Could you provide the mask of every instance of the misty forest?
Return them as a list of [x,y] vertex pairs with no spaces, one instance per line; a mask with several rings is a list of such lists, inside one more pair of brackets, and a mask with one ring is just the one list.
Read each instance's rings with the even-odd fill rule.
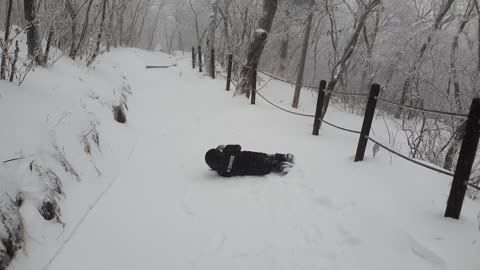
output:
[[[327,82],[320,114],[321,119],[330,119],[331,109],[362,117],[366,108],[364,97],[369,95],[372,84],[379,84],[379,89],[376,122],[380,123],[384,144],[395,149],[402,149],[405,156],[444,171],[455,172],[464,137],[468,130],[467,119],[473,100],[480,95],[480,0],[185,0],[0,0],[0,53],[1,57],[0,74],[0,100],[6,85],[22,86],[39,78],[39,71],[53,70],[67,59],[80,68],[93,69],[101,57],[111,55],[117,49],[130,48],[173,56],[184,61],[205,77],[223,78],[230,63],[233,86],[229,94],[232,99],[243,100],[254,94],[253,87],[267,85],[272,81],[281,81],[289,85],[288,99],[281,105],[287,110],[299,113],[304,113],[303,102],[316,102],[322,80]],[[0,269],[6,269],[17,252],[23,248],[25,239],[21,222],[9,222],[16,225],[5,225],[22,204],[25,196],[9,192],[8,203],[0,204],[5,210],[0,212],[7,234],[3,235],[0,227]],[[62,223],[58,195],[63,193],[59,177],[52,176],[46,165],[24,159],[31,172],[37,168],[40,178],[50,179],[50,188],[58,189],[58,194],[50,193],[47,200],[39,199],[38,210],[44,218]],[[480,162],[478,158],[473,164],[467,196],[473,200],[480,198]],[[121,115],[128,112],[127,97],[129,87],[123,87],[116,113]],[[74,166],[61,158],[60,164],[71,174]],[[89,156],[94,143],[100,145],[98,135],[88,147]],[[9,166],[18,161],[15,155],[6,160]],[[92,119],[94,129],[85,138],[96,134],[96,125]],[[374,155],[380,150],[376,144],[373,148]],[[275,99],[276,91],[271,91],[269,97]],[[250,116],[239,116],[247,121]],[[160,81],[156,88],[163,89]],[[53,152],[63,148],[55,146]]]

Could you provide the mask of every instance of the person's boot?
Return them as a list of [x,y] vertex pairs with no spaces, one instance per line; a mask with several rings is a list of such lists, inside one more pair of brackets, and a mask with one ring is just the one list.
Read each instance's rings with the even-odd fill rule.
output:
[[286,153],[286,157],[287,161],[294,164],[295,162],[295,156],[292,154],[288,153],[287,155]]
[[292,168],[293,168],[294,164],[289,162],[282,162],[280,166],[280,168],[281,168],[279,173],[281,174],[279,175],[285,175],[289,173]]

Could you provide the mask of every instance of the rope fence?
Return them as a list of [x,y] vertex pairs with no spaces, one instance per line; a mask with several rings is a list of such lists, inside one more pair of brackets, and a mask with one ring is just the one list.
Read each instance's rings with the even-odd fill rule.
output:
[[[257,94],[264,100],[271,105],[278,109],[291,114],[300,116],[304,117],[315,118],[315,115],[307,114],[300,113],[288,110],[282,107],[277,105],[266,98],[257,91]],[[360,134],[360,132],[352,129],[345,128],[327,121],[324,119],[320,119],[320,121],[328,125],[338,129],[341,130],[351,133],[356,134]]]
[[409,157],[406,156],[388,147],[381,143],[377,140],[371,137],[367,137],[367,139],[373,142],[379,146],[380,147],[391,153],[408,161],[416,164],[423,167],[442,174],[453,177],[454,173],[452,172],[437,168],[418,161]]
[[[443,169],[437,168],[433,166],[423,163],[407,156],[393,149],[388,147],[381,143],[377,140],[373,138],[368,136],[367,139],[378,145],[380,147],[393,154],[406,160],[428,169],[432,170],[445,175],[453,177],[454,173]],[[257,92],[257,93],[261,98],[274,107],[285,112],[295,115],[306,117],[314,118],[315,115],[299,113],[291,111],[281,107],[281,106],[277,105],[266,98],[261,94]],[[327,121],[324,119],[318,119],[322,122],[330,126],[343,131],[355,134],[360,134],[362,132],[351,129],[345,128]],[[474,179],[469,179],[472,180]]]
[[383,102],[399,107],[406,109],[411,110],[428,113],[430,113],[442,115],[446,115],[450,116],[467,118],[469,116],[466,114],[457,113],[451,112],[437,110],[419,108],[407,105],[403,105],[399,103],[389,100],[382,98],[377,97],[377,100]]
[[340,92],[335,92],[326,90],[322,90],[326,93],[328,93],[334,95],[353,96],[351,97],[368,97],[368,94],[363,94],[357,93],[359,94],[354,93]]
[[[451,189],[444,217],[459,218],[465,194],[466,188],[471,188],[480,191],[480,188],[476,182],[478,178],[470,178],[475,156],[480,138],[480,98],[474,99],[469,114],[460,113],[431,109],[420,108],[403,104],[383,98],[379,97],[380,89],[380,85],[376,84],[372,84],[369,94],[343,92],[327,90],[326,81],[321,81],[320,86],[316,87],[307,85],[299,85],[304,88],[318,89],[318,96],[316,112],[314,115],[292,111],[284,108],[267,99],[260,91],[264,88],[272,81],[278,81],[297,86],[298,84],[263,71],[255,67],[240,64],[238,61],[234,61],[239,67],[254,70],[252,80],[252,85],[250,86],[252,103],[250,104],[255,104],[255,98],[257,94],[266,102],[277,109],[290,114],[303,117],[313,118],[314,122],[313,135],[318,135],[322,123],[326,124],[339,130],[353,134],[360,135],[354,162],[363,161],[365,154],[367,145],[369,141],[375,144],[375,146],[383,149],[392,154],[412,163],[427,169],[453,178]],[[370,136],[370,133],[376,109],[377,102],[383,102],[397,107],[420,112],[425,113],[465,118],[468,118],[467,122],[466,132],[461,147],[456,168],[455,173],[441,168],[431,164],[417,160],[389,147],[378,140]],[[354,130],[340,126],[325,120],[323,107],[325,94],[352,97],[368,98],[367,102],[361,131]],[[228,65],[227,77],[220,72],[215,72],[221,77],[227,79],[227,84],[226,91],[230,90],[230,83],[237,87],[238,83],[233,81],[232,74],[233,55],[229,54]],[[257,90],[257,72],[271,78]],[[192,57],[194,63],[195,61],[195,55],[192,49]]]
[[[399,107],[406,109],[411,110],[428,113],[444,115],[467,118],[468,114],[457,113],[453,112],[444,111],[429,109],[419,108],[407,105],[403,105],[397,102],[378,97],[376,99],[383,102]],[[355,97],[368,97],[368,94],[354,93],[340,92],[336,91],[322,90],[326,93],[333,95],[339,95]],[[297,86],[297,83],[292,82],[276,76],[270,74],[266,72],[262,71],[257,68],[256,71],[275,80],[287,83],[293,85]],[[316,89],[317,87],[305,85],[300,85],[305,88]],[[241,66],[250,69],[255,69],[252,67],[243,65]]]

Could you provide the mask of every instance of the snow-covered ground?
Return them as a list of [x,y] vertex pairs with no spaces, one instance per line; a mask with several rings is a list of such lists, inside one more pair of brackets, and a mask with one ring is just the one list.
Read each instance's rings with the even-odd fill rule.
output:
[[[338,269],[480,269],[479,202],[466,199],[460,221],[443,218],[451,178],[415,166],[381,151],[373,158],[370,147],[365,162],[353,163],[353,157],[358,137],[324,126],[319,137],[311,136],[312,119],[283,113],[259,99],[254,107],[243,97],[232,98],[233,93],[224,91],[225,81],[221,79],[213,80],[192,69],[187,55],[173,68],[145,70],[144,65],[170,65],[177,61],[173,57],[130,49],[118,49],[101,57],[93,69],[82,69],[79,81],[93,86],[91,96],[101,95],[100,83],[118,79],[113,74],[125,74],[135,94],[128,97],[128,121],[125,126],[105,119],[102,133],[109,154],[98,160],[108,160],[110,173],[94,177],[82,176],[83,181],[68,185],[67,198],[61,202],[66,226],[38,222],[28,224],[27,249],[15,259],[10,270],[42,269],[57,270],[70,269]],[[287,152],[296,154],[297,166],[287,176],[244,177],[224,179],[209,170],[204,161],[204,154],[209,148],[228,143],[239,143],[246,149],[270,153]],[[25,83],[22,90],[10,90],[0,101],[0,115],[7,113],[12,119],[6,124],[16,125],[20,116],[32,117],[26,108],[17,108],[6,98],[30,99],[33,105],[43,106],[35,112],[43,112],[49,109],[48,98],[33,91],[42,78],[32,78],[32,84]],[[273,82],[261,91],[264,95],[287,107],[294,90],[281,83]],[[334,111],[328,114],[329,119],[344,126],[360,129],[361,117]],[[67,151],[81,172],[87,173],[91,165],[77,149]],[[12,134],[13,142],[2,132],[0,141],[16,149],[32,138],[22,138],[23,134]],[[84,131],[89,127],[88,119],[67,118],[61,123]],[[60,86],[52,90],[50,97],[57,98],[75,93],[75,87]],[[315,96],[304,92],[301,109],[309,113],[313,112]],[[42,73],[60,73],[70,68],[71,62]],[[83,103],[73,105],[66,103],[65,111],[74,110]],[[98,202],[99,194],[112,183],[111,187]],[[49,118],[54,126],[62,115]],[[21,211],[27,215],[33,215],[27,206]],[[49,127],[44,121],[35,130]],[[58,130],[56,140],[65,139]],[[135,140],[134,152],[129,154]],[[38,147],[34,140],[31,147]]]

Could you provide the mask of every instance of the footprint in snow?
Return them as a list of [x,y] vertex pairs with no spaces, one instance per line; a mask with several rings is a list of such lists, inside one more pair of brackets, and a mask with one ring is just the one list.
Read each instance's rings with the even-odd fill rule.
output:
[[431,250],[421,244],[412,237],[410,235],[409,240],[410,244],[411,252],[418,257],[436,266],[436,269],[446,269],[446,262],[439,256]]
[[212,253],[220,250],[223,246],[226,241],[226,237],[225,233],[221,233],[213,236],[209,241],[206,248],[206,252],[208,253]]
[[187,193],[180,202],[180,205],[184,213],[189,216],[195,216],[195,214],[193,210],[192,209],[190,202],[190,195]]

